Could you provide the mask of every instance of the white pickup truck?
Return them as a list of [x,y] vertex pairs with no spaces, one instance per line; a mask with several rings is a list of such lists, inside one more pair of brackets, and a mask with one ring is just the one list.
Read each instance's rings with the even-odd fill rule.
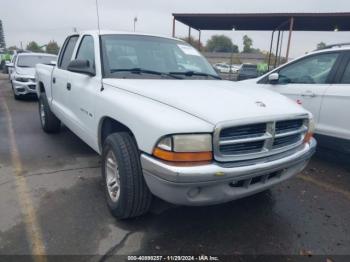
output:
[[49,133],[59,131],[62,122],[98,153],[102,155],[102,173],[108,205],[113,215],[119,218],[127,218],[137,216],[147,212],[153,195],[172,203],[183,205],[206,205],[226,202],[262,191],[295,175],[303,169],[315,150],[316,142],[312,137],[313,123],[311,115],[296,103],[281,95],[266,89],[236,86],[233,82],[220,80],[214,69],[198,51],[186,43],[176,39],[149,35],[104,31],[90,31],[68,36],[61,50],[56,66],[36,65],[37,92],[39,99],[39,111],[42,128]]

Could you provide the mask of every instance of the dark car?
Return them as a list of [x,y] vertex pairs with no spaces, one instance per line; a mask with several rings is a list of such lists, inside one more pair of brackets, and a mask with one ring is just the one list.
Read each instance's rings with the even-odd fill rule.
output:
[[248,79],[255,78],[259,76],[257,68],[257,65],[249,64],[243,64],[239,70],[237,79],[238,81]]

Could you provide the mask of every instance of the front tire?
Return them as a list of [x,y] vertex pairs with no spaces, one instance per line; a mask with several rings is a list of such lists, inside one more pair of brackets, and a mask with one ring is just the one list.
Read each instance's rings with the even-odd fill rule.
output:
[[56,133],[60,131],[61,125],[61,121],[54,115],[49,106],[47,98],[45,93],[41,93],[39,100],[39,115],[42,128],[46,133]]
[[144,180],[140,160],[140,156],[139,151],[133,138],[126,131],[109,135],[104,142],[102,156],[102,176],[104,180],[104,188],[107,200],[107,204],[112,214],[119,219],[125,219],[139,216],[147,212],[150,207],[152,199],[152,195],[147,186]]

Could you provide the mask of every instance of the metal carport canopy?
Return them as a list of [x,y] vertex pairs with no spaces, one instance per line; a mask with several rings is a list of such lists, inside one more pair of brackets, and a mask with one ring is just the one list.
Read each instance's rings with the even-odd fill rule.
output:
[[[213,14],[205,13],[201,14],[189,13],[174,13],[173,15],[174,19],[192,28],[199,30],[242,30],[247,31],[251,30],[260,31],[272,31],[285,22],[290,20],[293,16],[294,20],[293,31],[350,31],[350,12],[338,12],[334,13],[248,13],[226,14]],[[279,30],[290,30],[289,26],[286,22]]]
[[286,54],[286,59],[288,61],[291,41],[292,31],[350,31],[350,12],[334,12],[330,13],[234,13],[228,14],[200,13],[173,13],[173,29],[172,36],[175,37],[175,21],[181,22],[189,27],[189,40],[191,35],[191,27],[199,31],[199,43],[201,39],[201,30],[231,30],[254,31],[272,31],[269,61],[270,59],[274,34],[275,30],[279,32],[277,42],[276,57],[278,53],[280,34],[281,31],[289,30]]

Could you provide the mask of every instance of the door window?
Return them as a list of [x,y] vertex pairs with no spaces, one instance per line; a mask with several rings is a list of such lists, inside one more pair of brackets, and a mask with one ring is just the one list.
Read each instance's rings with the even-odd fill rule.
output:
[[78,39],[78,36],[71,36],[65,46],[65,48],[59,60],[59,62],[58,67],[65,70],[67,69],[69,63],[70,63],[74,49],[75,46]]
[[88,35],[86,36],[84,36],[79,47],[76,59],[83,60],[88,60],[91,67],[92,65],[93,69],[95,64],[94,45],[94,41],[92,36]]
[[287,84],[291,83],[306,84],[325,84],[332,69],[336,61],[339,54],[337,53],[327,53],[325,54],[321,54],[308,57],[294,63],[283,68],[279,72],[279,84]]
[[350,84],[350,60],[349,62],[345,69],[344,73],[340,82],[340,83],[345,84]]

